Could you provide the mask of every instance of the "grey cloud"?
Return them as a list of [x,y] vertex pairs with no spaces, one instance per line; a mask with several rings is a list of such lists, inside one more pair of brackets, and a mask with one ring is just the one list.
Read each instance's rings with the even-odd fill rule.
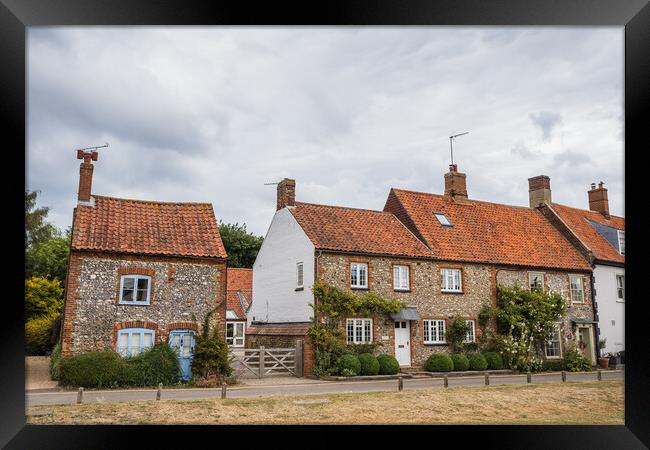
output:
[[534,125],[540,129],[542,133],[542,140],[546,141],[550,140],[552,132],[555,127],[562,122],[562,116],[557,113],[545,111],[542,111],[536,114],[530,114],[529,116]]
[[571,150],[567,150],[563,152],[558,154],[553,157],[555,164],[560,165],[566,165],[573,168],[584,165],[588,165],[592,163],[591,157],[586,153],[573,151]]
[[520,141],[511,148],[511,153],[520,156],[524,158],[533,158],[538,157],[542,154],[540,152],[531,150],[527,145]]

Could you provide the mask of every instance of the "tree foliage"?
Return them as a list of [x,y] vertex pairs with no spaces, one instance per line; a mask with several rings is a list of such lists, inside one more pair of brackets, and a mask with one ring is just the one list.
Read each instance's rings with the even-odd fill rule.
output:
[[446,332],[446,338],[450,345],[452,352],[454,353],[462,351],[464,347],[464,341],[466,338],[469,331],[469,326],[463,318],[457,317],[451,317],[451,323]]
[[41,277],[33,277],[25,280],[25,305],[26,321],[36,317],[49,316],[53,317],[62,312],[63,304],[63,288],[59,280],[51,280]]
[[26,230],[25,239],[25,250],[59,234],[57,228],[45,220],[49,211],[49,207],[36,207],[37,197],[40,191],[31,191],[25,190],[25,226]]
[[49,238],[31,247],[26,251],[26,277],[36,276],[51,279],[57,279],[65,283],[66,276],[71,235],[69,230],[64,236],[57,236]]
[[254,235],[247,232],[245,223],[241,227],[238,223],[230,224],[220,222],[219,227],[220,235],[228,256],[228,267],[251,268],[252,267],[263,241],[263,237]]

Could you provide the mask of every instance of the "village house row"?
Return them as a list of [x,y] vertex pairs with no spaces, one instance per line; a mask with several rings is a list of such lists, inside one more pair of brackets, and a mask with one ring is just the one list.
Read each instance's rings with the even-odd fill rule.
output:
[[[286,347],[305,337],[313,315],[311,286],[318,280],[353,292],[374,292],[385,298],[395,298],[408,305],[398,313],[379,317],[346,317],[344,324],[348,344],[376,342],[384,351],[395,356],[402,367],[421,367],[432,352],[450,351],[444,334],[452,317],[463,317],[471,327],[465,340],[475,342],[479,336],[478,316],[484,306],[496,305],[497,284],[558,292],[568,301],[568,313],[548,339],[545,349],[546,358],[561,358],[571,339],[580,342],[593,364],[596,360],[598,339],[606,338],[606,351],[624,350],[624,218],[609,215],[607,190],[602,183],[588,191],[589,211],[552,203],[549,177],[542,175],[529,179],[529,207],[519,207],[469,199],[465,175],[453,164],[444,176],[445,190],[443,195],[392,188],[382,211],[296,202],[296,181],[284,178],[277,186],[277,208],[252,270],[227,268],[227,257],[211,203],[172,203],[122,199],[91,194],[92,176],[97,153],[78,151],[80,171],[78,204],[74,212],[62,335],[62,355],[109,347],[125,355],[137,353],[157,342],[167,341],[178,350],[184,377],[189,379],[194,337],[211,311],[211,324],[223,330],[228,344],[234,347]],[[311,368],[310,346],[306,342],[305,375]]]

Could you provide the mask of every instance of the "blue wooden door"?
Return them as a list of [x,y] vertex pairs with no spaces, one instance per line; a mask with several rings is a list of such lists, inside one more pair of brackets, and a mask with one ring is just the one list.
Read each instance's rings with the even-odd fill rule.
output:
[[195,336],[194,331],[188,330],[174,330],[170,332],[168,341],[170,346],[177,352],[181,371],[181,376],[183,380],[189,380],[191,377],[191,364],[195,342]]

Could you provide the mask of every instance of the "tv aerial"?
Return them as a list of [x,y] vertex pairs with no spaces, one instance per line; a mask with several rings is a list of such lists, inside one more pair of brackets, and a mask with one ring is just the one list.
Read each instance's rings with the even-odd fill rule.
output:
[[450,141],[451,161],[452,166],[454,164],[453,151],[453,140],[458,137],[461,136],[468,134],[470,132],[465,132],[457,134],[456,134],[449,137]]

